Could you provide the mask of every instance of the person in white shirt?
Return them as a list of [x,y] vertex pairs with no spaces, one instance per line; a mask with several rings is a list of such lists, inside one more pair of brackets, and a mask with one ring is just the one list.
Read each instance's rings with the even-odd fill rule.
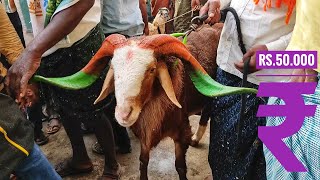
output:
[[[248,80],[247,87],[258,88],[260,82],[272,82],[286,81],[287,77],[278,77],[256,76],[260,74],[268,75],[273,74],[291,74],[291,70],[255,70],[255,52],[259,50],[285,50],[289,43],[295,22],[295,11],[293,11],[290,21],[286,25],[288,7],[283,5],[279,8],[271,7],[264,11],[266,1],[261,1],[255,4],[254,0],[209,0],[200,11],[200,15],[208,13],[209,17],[206,22],[215,23],[220,20],[220,10],[229,7],[234,8],[239,16],[244,43],[247,53],[243,54],[239,46],[236,24],[234,16],[230,13],[227,15],[222,32],[217,52],[217,61],[218,67],[216,80],[222,84],[232,86],[241,86],[244,62],[247,58],[251,58],[249,66],[251,74],[248,75]],[[238,135],[237,130],[240,117],[241,102],[241,96],[237,95],[215,98],[212,102],[213,110],[211,118],[210,133],[209,162],[212,172],[213,179],[266,179],[265,162],[263,154],[263,146],[257,135],[258,126],[265,126],[265,118],[260,118],[256,117],[257,110],[259,105],[265,103],[264,99],[257,98],[256,95],[250,94],[247,98],[243,117],[241,117],[244,120]],[[272,6],[276,6],[277,0],[270,0]],[[193,4],[197,4],[198,0],[193,0]]]
[[[12,95],[22,106],[25,102],[25,98],[26,86],[34,73],[48,77],[58,77],[72,74],[84,67],[100,47],[104,39],[104,35],[99,25],[101,13],[100,4],[100,0],[63,0],[58,2],[45,0],[21,0],[16,2],[19,6],[18,12],[21,12],[21,16],[24,21],[24,32],[33,31],[34,39],[28,43],[22,54],[9,70],[6,81]],[[93,103],[100,91],[105,75],[103,73],[92,86],[83,90],[73,91],[63,89],[42,84],[42,88],[44,97],[54,99],[54,105],[59,106],[61,110],[60,114],[62,122],[72,145],[72,158],[66,160],[56,166],[56,170],[61,177],[75,174],[92,172],[93,168],[93,164],[88,156],[82,135],[80,124],[82,122],[91,121],[95,126],[95,133],[100,144],[104,147],[105,163],[102,179],[119,179],[120,168],[117,162],[115,152],[115,148],[111,124],[104,114],[104,106],[106,102],[101,103],[97,105]]]

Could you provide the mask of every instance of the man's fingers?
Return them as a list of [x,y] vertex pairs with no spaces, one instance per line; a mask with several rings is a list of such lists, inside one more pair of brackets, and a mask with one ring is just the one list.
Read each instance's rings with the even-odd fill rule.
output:
[[250,50],[245,54],[244,55],[242,61],[244,62],[245,61],[249,58],[250,58],[256,53],[254,51]]
[[306,75],[305,82],[317,82],[318,81],[317,74],[319,74],[315,71],[311,69],[307,69],[304,71],[307,73],[305,74],[310,76],[307,76]]
[[290,82],[305,82],[305,77],[303,76],[293,76],[290,78]]
[[200,0],[192,0],[191,3],[191,7],[194,8],[196,7],[194,6],[200,6]]
[[199,15],[202,16],[205,14],[207,14],[208,10],[209,10],[208,5],[208,1],[200,10]]
[[305,80],[305,76],[293,76],[296,75],[304,75],[306,74],[305,69],[295,69],[292,74],[293,75],[290,79],[289,81],[292,82],[304,82]]
[[244,64],[242,61],[238,61],[240,62],[235,63],[235,67],[241,72],[243,72]]
[[216,14],[216,11],[220,9],[220,4],[216,1],[209,3],[208,6],[208,15],[212,17]]
[[19,82],[20,88],[19,86],[20,91],[20,95],[21,97],[25,97],[26,95],[27,88],[30,77],[29,79],[27,75],[24,75],[21,79],[20,84]]

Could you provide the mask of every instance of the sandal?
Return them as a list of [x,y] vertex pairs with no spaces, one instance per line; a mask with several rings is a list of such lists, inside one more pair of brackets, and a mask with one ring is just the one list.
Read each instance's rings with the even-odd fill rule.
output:
[[89,134],[94,133],[94,129],[86,126],[85,124],[81,122],[81,129],[84,135],[85,134]]
[[62,177],[68,176],[70,175],[74,175],[86,173],[89,173],[93,171],[93,166],[91,163],[90,167],[86,168],[78,168],[72,167],[73,165],[71,163],[71,159],[68,159],[56,165],[55,169],[58,174]]
[[61,127],[61,124],[59,119],[57,118],[50,118],[48,123],[46,129],[47,134],[53,134],[59,131]]
[[34,137],[34,142],[35,140],[36,144],[40,146],[48,143],[49,139],[47,135],[46,137],[42,131],[39,135]]
[[95,142],[92,146],[92,151],[95,153],[103,155],[104,153],[103,149],[99,143],[97,142]]

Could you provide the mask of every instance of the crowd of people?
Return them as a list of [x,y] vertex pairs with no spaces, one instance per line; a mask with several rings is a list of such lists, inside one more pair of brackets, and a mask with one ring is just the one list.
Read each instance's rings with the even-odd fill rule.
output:
[[[58,1],[46,0],[0,0],[0,51],[1,55],[0,68],[0,131],[3,136],[0,141],[0,179],[7,179],[12,175],[24,179],[59,179],[71,175],[93,171],[93,165],[88,155],[82,135],[90,132],[96,134],[97,142],[92,145],[93,152],[105,155],[105,163],[101,179],[120,179],[120,165],[117,160],[116,153],[131,153],[131,144],[127,129],[121,126],[115,121],[114,112],[116,105],[114,94],[94,106],[94,102],[98,96],[108,69],[101,74],[96,82],[88,88],[75,91],[63,89],[42,83],[36,83],[29,81],[34,74],[49,77],[61,77],[73,74],[85,66],[100,47],[105,37],[117,33],[129,38],[138,36],[149,35],[148,22],[151,16],[150,1],[140,0],[62,0]],[[174,0],[174,32],[184,32],[189,28],[191,17],[191,9],[201,5],[200,15],[209,14],[206,23],[213,24],[220,21],[220,10],[230,7],[235,9],[240,18],[242,35],[247,52],[243,53],[238,45],[238,33],[234,16],[227,15],[221,35],[217,52],[217,74],[215,80],[221,84],[231,86],[241,86],[245,61],[250,58],[247,87],[258,89],[260,82],[316,82],[318,78],[291,78],[287,76],[256,76],[262,74],[317,74],[320,70],[276,70],[270,69],[256,70],[256,51],[286,50],[298,25],[298,11],[305,7],[313,16],[307,23],[312,23],[315,27],[320,25],[319,15],[314,8],[320,3],[314,1],[313,6],[300,0],[289,0],[285,1],[277,0],[210,0],[206,1],[194,0]],[[210,126],[210,136],[208,160],[212,173],[211,179],[320,179],[320,137],[319,106],[314,117],[307,118],[300,132],[285,141],[307,168],[309,172],[287,172],[258,138],[258,126],[279,125],[285,118],[264,118],[256,116],[260,104],[285,104],[279,98],[259,98],[253,95],[248,95],[245,111],[240,119],[241,95],[233,95],[215,98],[208,104],[212,107]],[[62,124],[70,140],[72,148],[72,157],[52,167],[38,146],[49,142],[47,134],[53,134],[59,131]],[[319,83],[315,94],[303,96],[308,104],[319,105]],[[240,120],[245,118],[240,140],[236,128]],[[313,42],[319,45],[313,49],[320,50],[320,36],[315,34]],[[44,133],[42,129],[43,118],[49,122]],[[310,50],[302,46],[295,46],[291,43],[289,48]],[[312,28],[309,33],[316,33],[317,28]]]

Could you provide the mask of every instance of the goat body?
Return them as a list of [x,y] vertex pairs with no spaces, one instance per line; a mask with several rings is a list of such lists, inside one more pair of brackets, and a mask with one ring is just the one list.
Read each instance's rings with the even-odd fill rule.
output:
[[[182,106],[181,110],[170,101],[158,80],[154,82],[152,92],[152,99],[145,104],[136,123],[131,126],[133,133],[139,138],[141,145],[140,163],[141,179],[147,179],[147,169],[149,158],[149,152],[154,147],[165,137],[169,137],[173,139],[175,144],[175,151],[176,159],[175,163],[176,169],[179,175],[180,179],[186,179],[186,168],[185,155],[191,140],[192,133],[188,118],[191,115],[200,112],[208,99],[209,98],[200,94],[195,88],[186,72],[192,69],[189,64],[183,64],[180,60],[173,57],[166,57],[171,59],[165,61],[168,67],[176,97]],[[188,41],[187,46],[191,53],[199,62],[201,64],[211,77],[214,77],[216,72],[216,53],[220,35],[223,24],[216,24],[212,27],[204,26],[199,31],[191,33],[188,37]]]

